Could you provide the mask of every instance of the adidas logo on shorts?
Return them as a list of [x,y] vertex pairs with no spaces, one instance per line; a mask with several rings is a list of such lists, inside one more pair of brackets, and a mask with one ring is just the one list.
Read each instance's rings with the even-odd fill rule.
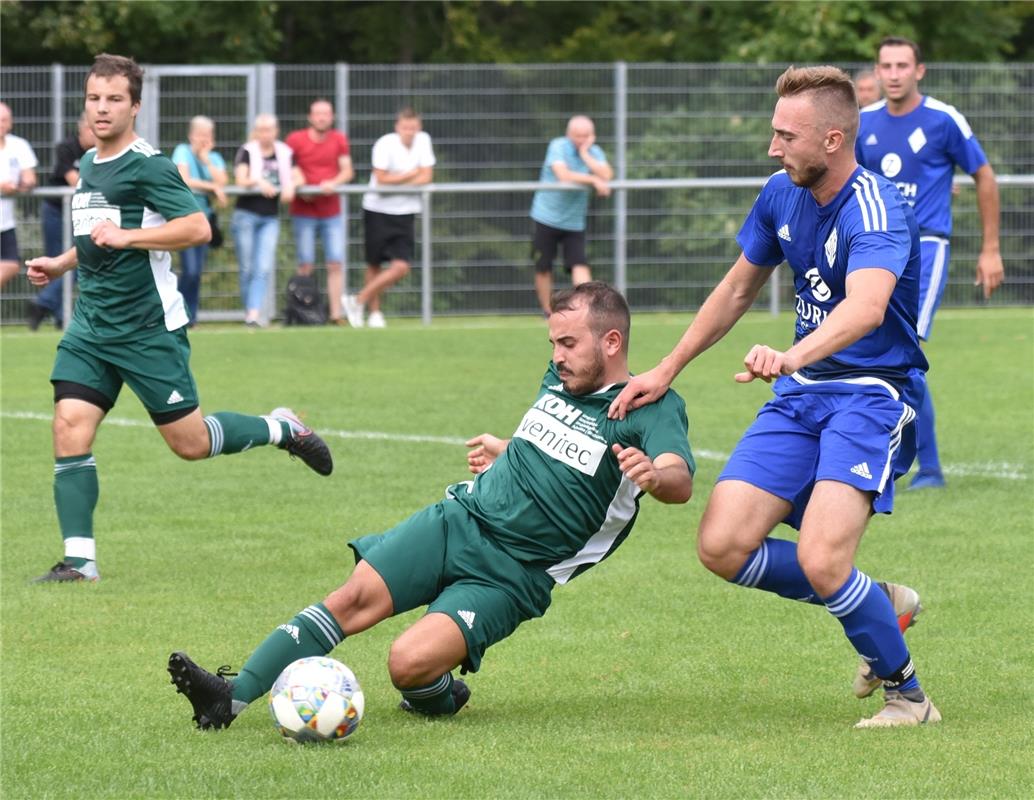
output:
[[466,624],[469,630],[473,628],[475,617],[475,612],[467,610],[458,610],[457,613]]
[[850,468],[850,472],[854,474],[869,480],[873,477],[866,462],[862,462]]

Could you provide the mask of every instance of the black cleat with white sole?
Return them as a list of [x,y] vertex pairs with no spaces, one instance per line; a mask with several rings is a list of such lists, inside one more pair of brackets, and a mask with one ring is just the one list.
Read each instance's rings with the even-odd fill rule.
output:
[[284,449],[294,457],[298,458],[310,468],[319,474],[327,477],[333,472],[333,459],[329,448],[325,441],[301,421],[299,417],[290,408],[280,407],[269,413],[271,417],[288,423],[292,432],[292,436],[290,440],[282,442],[279,446]]

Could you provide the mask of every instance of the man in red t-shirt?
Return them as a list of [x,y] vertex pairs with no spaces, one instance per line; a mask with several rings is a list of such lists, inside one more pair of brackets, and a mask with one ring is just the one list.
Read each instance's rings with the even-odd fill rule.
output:
[[327,272],[327,290],[332,324],[345,324],[341,317],[341,298],[344,288],[343,264],[344,260],[344,233],[340,199],[335,190],[338,185],[352,181],[354,174],[347,135],[333,128],[334,112],[331,102],[321,98],[313,101],[310,107],[307,128],[290,133],[285,142],[294,152],[294,177],[296,185],[319,185],[322,194],[297,194],[290,207],[294,232],[299,274],[310,275],[314,268],[317,231],[322,239]]

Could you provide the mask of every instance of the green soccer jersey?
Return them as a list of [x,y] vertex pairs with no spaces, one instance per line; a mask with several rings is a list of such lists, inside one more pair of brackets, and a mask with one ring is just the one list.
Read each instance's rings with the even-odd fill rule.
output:
[[183,300],[178,290],[170,253],[129,248],[121,250],[96,246],[90,238],[91,230],[105,219],[124,229],[149,228],[200,210],[172,161],[138,137],[118,155],[98,159],[96,149],[89,150],[80,161],[80,178],[72,199],[73,234],[78,258],[79,296],[67,333],[86,340],[111,342],[141,339],[161,330],[176,330],[189,322]]
[[479,520],[485,532],[515,559],[543,567],[560,584],[608,557],[629,534],[638,512],[641,490],[621,472],[611,445],[634,446],[653,458],[665,452],[684,458],[692,474],[696,466],[688,442],[688,424],[683,399],[670,389],[660,400],[629,413],[624,420],[608,419],[606,410],[625,384],[611,385],[589,395],[567,394],[554,365],[550,363],[535,403],[522,418],[507,447],[491,467],[472,480],[450,488],[450,494]]

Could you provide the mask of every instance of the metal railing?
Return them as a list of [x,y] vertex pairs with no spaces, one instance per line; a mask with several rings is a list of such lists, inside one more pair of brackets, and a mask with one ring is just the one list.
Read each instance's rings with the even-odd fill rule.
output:
[[[494,182],[428,184],[420,187],[390,186],[378,187],[377,193],[420,194],[422,202],[418,239],[420,244],[419,271],[419,316],[426,325],[434,318],[435,280],[436,267],[435,214],[434,197],[522,195],[538,191],[586,191],[577,184],[500,181]],[[635,192],[666,193],[686,190],[698,193],[761,188],[768,177],[612,180],[614,207],[610,237],[612,248],[609,272],[597,276],[608,279],[627,296],[643,278],[629,275],[629,254],[632,237],[628,228],[628,195]],[[1016,203],[1002,203],[1006,210],[1012,209],[1023,218],[1018,228],[1002,225],[1003,252],[1009,283],[1018,290],[1013,298],[998,302],[1034,304],[1034,214],[1029,190],[1034,187],[1034,175],[1004,175],[997,178],[1001,191],[1024,190]],[[724,259],[718,254],[708,262],[711,267],[707,281],[692,281],[693,287],[709,289],[737,255],[733,230],[721,236],[716,248],[726,254]],[[356,216],[348,213],[348,197],[369,191],[369,186],[352,184],[336,188],[345,208],[342,216],[346,246],[345,283],[366,265],[348,264],[349,233]],[[34,197],[62,197],[66,249],[72,245],[70,198],[74,191],[71,187],[41,187],[31,193]],[[777,270],[764,303],[775,314],[791,300]],[[199,321],[243,319],[243,311],[225,308],[201,310]],[[265,308],[265,318],[276,318],[276,299],[280,283],[271,280]],[[63,283],[64,319],[70,316],[74,295],[73,280],[69,274]],[[956,284],[966,285],[970,282],[968,266],[955,266]],[[685,310],[676,299],[653,303],[652,308]],[[458,313],[489,313],[496,310],[472,303]],[[227,195],[257,194],[254,190],[229,185]],[[741,221],[750,203],[734,211],[730,219]],[[954,180],[958,186],[973,185],[970,176],[959,176]],[[476,293],[477,285],[460,285],[451,290]],[[299,194],[320,194],[319,187],[300,187]],[[5,321],[21,321],[17,316],[4,315]],[[963,237],[963,243],[973,239],[972,230]],[[695,233],[687,230],[681,235],[691,238]],[[962,248],[964,254],[973,250],[973,246]],[[954,262],[963,260],[956,251]],[[524,285],[530,295],[530,282]]]

